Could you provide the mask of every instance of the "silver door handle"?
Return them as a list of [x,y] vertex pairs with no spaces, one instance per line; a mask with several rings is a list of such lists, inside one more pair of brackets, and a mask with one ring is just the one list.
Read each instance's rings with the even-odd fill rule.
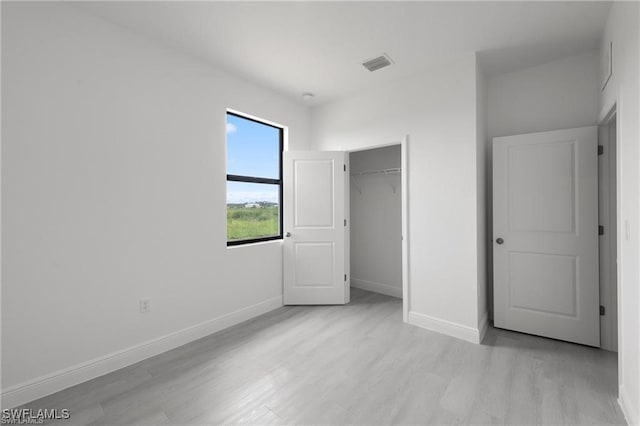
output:
[[288,231],[285,235],[285,237],[289,238],[290,236],[291,238],[291,233],[289,232]]
[[500,245],[504,243],[504,240],[501,238],[497,238],[496,241],[496,243]]

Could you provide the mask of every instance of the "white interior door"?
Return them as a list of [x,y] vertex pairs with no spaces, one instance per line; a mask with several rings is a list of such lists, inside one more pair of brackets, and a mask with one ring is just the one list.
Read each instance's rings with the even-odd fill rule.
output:
[[494,323],[497,327],[594,346],[600,346],[599,324],[598,215],[597,127],[580,128],[497,138],[493,138]]
[[346,153],[328,151],[322,152],[300,151],[289,151],[284,153],[284,285],[284,303],[288,305],[311,304],[343,304],[348,302],[348,282],[346,278],[346,270],[345,230],[346,222],[345,197]]

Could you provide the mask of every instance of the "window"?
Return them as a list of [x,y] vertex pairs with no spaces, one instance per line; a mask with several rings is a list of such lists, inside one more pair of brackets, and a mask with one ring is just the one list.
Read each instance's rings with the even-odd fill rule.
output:
[[226,136],[227,135],[227,246],[278,239],[282,239],[282,167],[283,129],[279,127],[234,113],[227,112]]

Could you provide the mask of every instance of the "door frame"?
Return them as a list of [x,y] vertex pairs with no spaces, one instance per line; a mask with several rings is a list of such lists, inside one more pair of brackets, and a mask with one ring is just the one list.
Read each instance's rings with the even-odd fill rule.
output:
[[[349,154],[356,152],[399,145],[401,150],[401,207],[402,251],[401,255],[402,259],[402,298],[403,322],[407,323],[411,295],[410,291],[409,266],[409,193],[408,183],[409,163],[409,135],[407,134],[398,141],[389,143],[373,144],[352,149],[345,151]],[[345,183],[347,187],[351,184],[348,179]],[[349,237],[351,228],[349,224]]]
[[598,127],[608,127],[614,124],[616,129],[615,140],[609,140],[609,144],[614,143],[616,152],[615,165],[616,169],[615,173],[616,221],[616,277],[617,333],[618,387],[618,400],[619,404],[621,392],[624,386],[624,366],[622,354],[625,348],[624,334],[622,332],[624,325],[621,320],[622,316],[623,306],[621,302],[624,290],[621,284],[622,278],[622,260],[621,255],[622,251],[623,231],[623,220],[621,214],[621,196],[620,154],[619,109],[618,102],[619,96],[616,97],[611,104],[603,108],[600,114],[598,122]]
[[[619,207],[618,198],[618,162],[616,116],[615,110],[611,110],[598,126],[598,145],[604,145],[606,167],[601,168],[600,158],[598,171],[599,179],[599,186],[602,185],[602,191],[599,187],[599,203],[605,200],[606,204],[598,206],[608,210],[607,215],[599,217],[599,224],[604,226],[604,236],[600,239],[601,263],[601,272],[603,262],[609,265],[605,275],[601,276],[601,304],[606,306],[607,312],[616,314],[601,322],[601,349],[617,351],[618,337],[618,301],[617,290],[618,272],[619,234],[618,211]],[[610,238],[615,238],[615,246],[611,243]],[[613,135],[611,131],[613,127],[616,131]],[[614,326],[616,333],[611,333]]]

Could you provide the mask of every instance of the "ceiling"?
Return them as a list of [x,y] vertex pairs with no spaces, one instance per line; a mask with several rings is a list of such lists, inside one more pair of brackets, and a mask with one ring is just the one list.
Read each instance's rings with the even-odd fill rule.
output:
[[[311,92],[316,95],[311,105],[317,105],[366,88],[415,75],[446,58],[466,52],[479,52],[480,63],[488,74],[513,71],[597,48],[608,14],[610,2],[495,2],[363,1],[341,2],[317,1],[255,2],[207,1],[185,2],[107,2],[73,3],[89,12],[200,58],[220,68],[275,90],[300,102],[302,93]],[[373,72],[367,71],[360,63],[383,53],[389,54],[395,65]]]

